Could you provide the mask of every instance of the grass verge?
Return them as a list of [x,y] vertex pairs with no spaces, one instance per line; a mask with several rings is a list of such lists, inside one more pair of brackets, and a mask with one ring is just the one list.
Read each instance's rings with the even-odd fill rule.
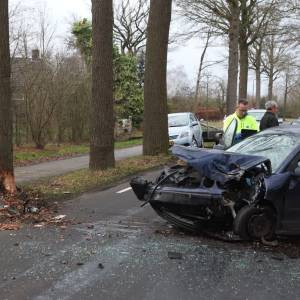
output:
[[173,157],[165,155],[166,156],[157,156],[153,157],[147,156],[142,156],[126,159],[116,162],[116,167],[102,171],[91,171],[87,169],[83,169],[78,171],[68,173],[64,175],[49,178],[46,180],[29,184],[24,184],[22,187],[25,192],[38,194],[40,199],[47,200],[57,200],[71,198],[82,193],[95,190],[99,190],[125,178],[131,175],[170,163]]
[[[45,149],[41,150],[36,149],[32,147],[23,147],[15,148],[14,153],[14,161],[16,166],[19,166],[36,163],[64,158],[80,155],[89,154],[89,145],[81,145],[63,144],[59,146],[55,145],[47,145]],[[119,149],[126,148],[142,144],[142,138],[138,139],[134,139],[125,141],[115,142],[115,149]]]

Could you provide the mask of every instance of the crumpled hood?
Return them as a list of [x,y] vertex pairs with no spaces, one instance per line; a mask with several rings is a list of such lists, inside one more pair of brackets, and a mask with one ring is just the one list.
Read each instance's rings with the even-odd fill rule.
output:
[[271,172],[271,164],[270,160],[264,157],[237,153],[227,152],[222,150],[212,149],[207,149],[189,148],[177,145],[172,147],[172,153],[182,160],[186,162],[201,174],[211,179],[221,183],[225,183],[233,179],[238,180],[243,176],[246,171],[259,164],[264,163],[267,167],[270,174]]

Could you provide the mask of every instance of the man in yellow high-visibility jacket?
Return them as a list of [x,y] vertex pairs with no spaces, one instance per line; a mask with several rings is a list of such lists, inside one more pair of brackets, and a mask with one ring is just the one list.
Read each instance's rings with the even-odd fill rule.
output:
[[223,127],[223,131],[225,132],[227,128],[231,123],[233,119],[236,119],[237,123],[237,125],[235,135],[235,141],[237,141],[242,138],[241,137],[241,133],[242,129],[247,129],[259,131],[258,123],[257,122],[254,117],[251,116],[247,114],[248,106],[248,101],[246,100],[239,100],[235,112],[227,117],[224,121]]

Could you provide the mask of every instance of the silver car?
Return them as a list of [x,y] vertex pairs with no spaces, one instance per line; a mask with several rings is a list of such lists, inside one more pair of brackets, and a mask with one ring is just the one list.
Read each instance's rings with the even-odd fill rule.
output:
[[[260,122],[264,115],[266,111],[266,109],[249,109],[247,113],[255,118],[258,124],[259,126],[260,124]],[[279,125],[283,123],[283,119],[282,118],[278,118]]]
[[176,144],[188,146],[201,147],[203,146],[202,131],[201,126],[199,121],[193,113],[189,112],[183,113],[176,113],[168,114],[168,125],[169,137],[170,145]]
[[259,126],[261,120],[263,117],[266,111],[266,109],[249,109],[247,113],[255,118]]

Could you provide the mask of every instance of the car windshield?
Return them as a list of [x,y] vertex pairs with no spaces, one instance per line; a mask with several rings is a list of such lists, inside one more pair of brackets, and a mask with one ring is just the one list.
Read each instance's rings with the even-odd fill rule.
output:
[[257,112],[255,111],[248,111],[248,114],[252,116],[257,120],[255,121],[261,121],[261,120],[265,113],[264,111]]
[[253,155],[263,156],[271,160],[272,168],[273,172],[276,172],[280,166],[291,152],[298,146],[300,145],[300,137],[293,135],[274,134],[262,135],[258,134],[243,141],[237,144],[226,150],[226,151]]
[[168,118],[168,126],[170,127],[174,127],[187,126],[189,123],[188,115],[169,115]]

